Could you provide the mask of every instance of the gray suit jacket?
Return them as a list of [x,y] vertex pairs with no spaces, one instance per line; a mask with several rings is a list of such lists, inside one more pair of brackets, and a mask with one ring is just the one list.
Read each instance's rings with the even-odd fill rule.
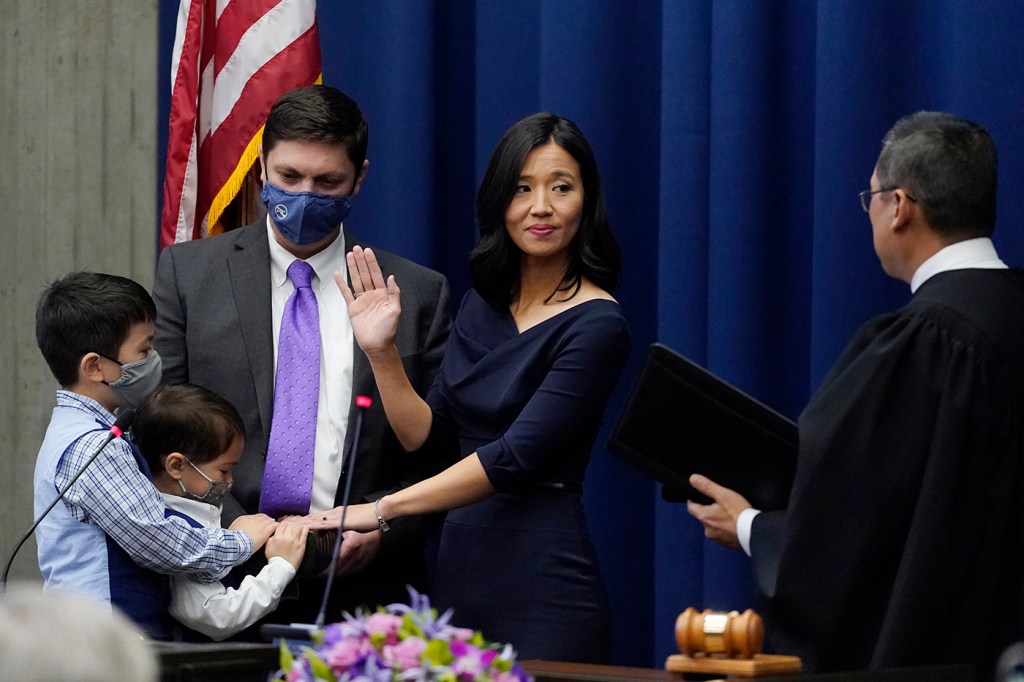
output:
[[[223,521],[227,526],[237,515],[257,512],[272,415],[274,378],[269,247],[265,220],[216,237],[169,246],[160,255],[154,290],[158,314],[154,344],[163,361],[165,383],[191,382],[206,387],[232,402],[242,415],[247,435],[243,456],[234,470],[232,494],[225,500]],[[374,250],[385,276],[392,273],[402,290],[402,315],[395,341],[412,384],[424,396],[439,367],[450,326],[448,281],[441,275],[390,253]],[[405,453],[387,423],[367,358],[356,345],[354,354],[353,395],[365,394],[375,400],[364,416],[352,487],[352,502],[372,500],[439,469],[441,460],[418,453]],[[382,574],[390,566],[396,573],[387,582],[399,581],[397,593],[388,586],[380,599],[404,596],[403,576],[409,572],[396,564],[414,560],[409,552],[422,553],[418,522],[395,523],[376,564],[366,571]],[[344,460],[349,461],[355,409],[352,405]],[[346,248],[361,243],[346,231]],[[344,489],[344,473],[338,487],[338,502]],[[373,594],[365,598],[373,606]]]

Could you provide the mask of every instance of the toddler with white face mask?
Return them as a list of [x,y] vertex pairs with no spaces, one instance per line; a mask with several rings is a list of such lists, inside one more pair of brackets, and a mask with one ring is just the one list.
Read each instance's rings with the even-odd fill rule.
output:
[[[233,468],[241,456],[244,445],[244,427],[236,409],[219,395],[199,386],[185,384],[160,388],[138,411],[132,433],[134,439],[153,474],[153,483],[162,494],[166,505],[166,516],[179,518],[192,527],[219,527],[221,523],[221,502],[231,489]],[[265,546],[267,563],[257,574],[234,580],[232,575],[211,583],[201,583],[185,575],[171,577],[170,614],[187,629],[218,641],[244,630],[276,608],[287,585],[296,574],[305,553],[308,528],[293,524],[279,524]],[[186,632],[184,639],[197,638]]]

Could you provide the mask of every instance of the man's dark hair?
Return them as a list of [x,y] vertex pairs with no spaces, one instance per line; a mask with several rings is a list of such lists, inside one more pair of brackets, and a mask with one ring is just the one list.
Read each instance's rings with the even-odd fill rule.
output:
[[54,377],[64,388],[73,385],[79,380],[79,364],[83,356],[91,351],[116,360],[134,325],[153,322],[156,317],[155,305],[150,295],[141,285],[130,279],[114,275],[82,271],[69,274],[51,283],[41,294],[36,307],[36,342]]
[[507,307],[519,292],[520,268],[520,251],[506,230],[505,214],[513,198],[526,157],[534,149],[552,141],[570,154],[579,165],[583,189],[583,209],[578,233],[570,245],[570,264],[558,291],[571,291],[570,298],[577,293],[584,277],[610,293],[617,287],[621,271],[621,253],[608,219],[596,158],[587,140],[573,121],[544,111],[525,118],[507,130],[492,153],[477,195],[476,210],[480,238],[469,259],[469,268],[474,287],[483,298],[496,307]]
[[364,115],[355,101],[336,88],[324,85],[312,85],[290,91],[281,96],[271,108],[263,132],[262,147],[265,156],[281,141],[301,141],[322,142],[345,147],[358,175],[366,156],[368,140],[368,127]]
[[245,439],[245,428],[237,409],[228,401],[208,389],[191,384],[161,387],[138,409],[132,429],[132,439],[139,448],[154,475],[163,470],[163,459],[176,451],[186,456],[196,465],[218,459],[238,438]]
[[983,126],[946,113],[922,111],[900,119],[885,136],[876,168],[880,188],[901,187],[919,204],[929,225],[940,236],[954,240],[992,236],[996,220],[997,158],[995,146],[988,132]]

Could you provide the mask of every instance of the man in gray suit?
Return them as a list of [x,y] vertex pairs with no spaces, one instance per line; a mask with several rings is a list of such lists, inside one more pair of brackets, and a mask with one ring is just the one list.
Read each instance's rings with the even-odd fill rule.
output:
[[[306,501],[295,508],[275,506],[272,516],[326,511],[342,500],[356,414],[355,397],[362,394],[376,399],[364,416],[352,484],[352,502],[372,501],[426,474],[433,465],[426,453],[404,453],[388,425],[366,357],[354,342],[345,304],[332,276],[335,271],[347,278],[345,253],[359,242],[341,223],[367,175],[367,124],[356,102],[329,86],[311,86],[286,93],[273,105],[265,126],[260,156],[268,218],[216,237],[170,246],[161,253],[154,291],[158,314],[154,344],[164,361],[164,381],[197,383],[225,397],[237,407],[246,425],[245,451],[234,471],[232,493],[225,498],[223,521],[266,508],[270,497],[264,471],[280,467],[291,477],[295,465],[274,463],[279,443],[308,439]],[[345,533],[339,556],[338,576],[328,617],[336,618],[342,608],[406,600],[405,584],[423,585],[423,521],[414,518],[410,524],[395,523],[388,532]],[[403,287],[402,314],[396,342],[414,387],[424,395],[439,366],[450,327],[448,284],[442,275],[374,248],[385,274],[394,274]],[[293,379],[295,363],[278,375],[279,350],[283,353],[291,306],[305,284],[292,284],[292,265],[310,271],[309,288],[315,295],[312,332],[301,339],[312,344],[309,364],[319,364],[319,391],[314,391],[307,419],[285,418],[282,382]],[[274,621],[312,622],[322,595],[323,578],[299,580],[299,600],[283,602]]]

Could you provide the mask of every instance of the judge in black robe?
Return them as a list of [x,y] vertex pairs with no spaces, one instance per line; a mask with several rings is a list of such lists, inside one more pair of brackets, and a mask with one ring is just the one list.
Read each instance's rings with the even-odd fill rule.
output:
[[[887,273],[911,283],[917,292],[905,308],[869,321],[851,341],[801,415],[798,466],[787,512],[764,512],[754,517],[748,541],[771,650],[800,655],[809,670],[846,670],[960,662],[971,663],[987,679],[1002,648],[1024,636],[1024,470],[1024,273],[1003,267],[988,238],[994,223],[995,157],[984,154],[991,141],[980,126],[939,114],[917,114],[898,123],[887,137],[865,204],[871,216],[877,252]],[[991,204],[983,212],[988,228],[939,233],[931,206],[941,184],[912,164],[899,164],[901,154],[912,159],[931,144],[946,175],[982,174],[991,165]],[[750,505],[738,494],[695,476],[694,485],[717,501],[712,505],[688,505],[711,538],[735,547],[738,513]],[[989,196],[970,181],[966,194]],[[967,201],[967,216],[985,201]],[[961,156],[981,167],[964,169]]]

